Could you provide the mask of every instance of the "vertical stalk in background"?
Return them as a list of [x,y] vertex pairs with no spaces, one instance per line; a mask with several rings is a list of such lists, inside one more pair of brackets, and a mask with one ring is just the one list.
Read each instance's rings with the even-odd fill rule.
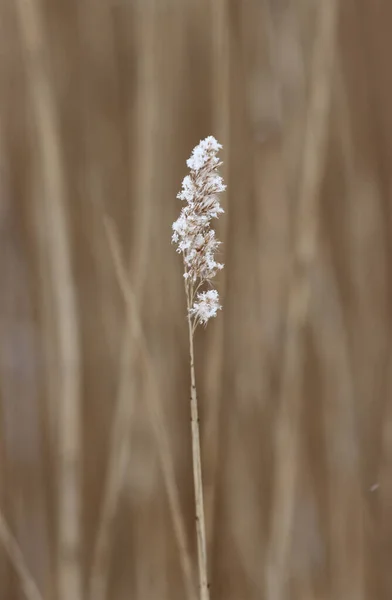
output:
[[146,374],[148,392],[146,396],[147,406],[157,445],[160,463],[169,505],[170,512],[184,576],[184,581],[186,589],[186,599],[194,599],[191,563],[186,534],[185,527],[175,475],[174,467],[170,452],[170,448],[165,421],[161,407],[161,398],[152,359],[149,352],[139,315],[137,311],[138,305],[137,299],[130,283],[127,269],[121,255],[119,241],[111,222],[106,216],[104,224],[111,254],[118,283],[127,307],[127,318],[131,320],[136,342]]
[[[136,182],[137,214],[135,220],[138,224],[131,236],[135,239],[131,249],[130,263],[133,274],[134,305],[131,312],[138,314],[141,306],[151,252],[151,236],[153,220],[153,203],[155,179],[150,174],[154,172],[156,145],[156,131],[158,119],[158,97],[155,44],[156,40],[155,0],[137,3],[136,11],[138,28],[138,64],[136,116],[129,117],[127,127],[129,146],[133,141],[136,117],[137,125],[136,154],[138,162],[138,177]],[[112,530],[121,491],[123,487],[129,462],[129,454],[133,415],[135,406],[133,375],[138,335],[134,327],[133,314],[128,314],[129,304],[128,302],[126,319],[129,325],[125,329],[122,341],[118,390],[110,436],[109,458],[102,496],[102,502],[93,554],[89,594],[91,600],[105,600],[107,592]],[[183,569],[188,598],[192,597],[192,584],[187,566],[183,564]]]
[[[205,472],[204,487],[206,514],[206,534],[209,546],[213,542],[215,527],[215,503],[219,472],[218,468],[221,422],[221,405],[223,381],[224,346],[224,320],[219,318],[212,332],[208,350],[208,359],[206,363],[206,388],[209,399],[209,404],[206,419],[204,436],[207,460]],[[211,23],[213,50],[213,108],[212,115],[214,131],[229,155],[230,151],[230,41],[229,8],[227,0],[211,0],[211,7],[212,18]],[[217,229],[220,239],[226,241],[230,217],[226,216],[224,220],[219,222]],[[228,186],[229,157],[221,169],[224,180]],[[225,271],[221,272],[220,279],[220,290],[223,295],[226,285]]]
[[331,248],[325,243],[320,246],[314,298],[311,309],[312,313],[311,329],[315,354],[319,362],[319,374],[321,382],[321,412],[324,426],[325,456],[328,479],[328,523],[330,558],[330,593],[334,600],[364,600],[366,596],[366,554],[365,532],[366,504],[362,493],[361,470],[360,435],[357,422],[358,398],[355,394],[350,358],[349,333],[344,315],[344,307],[332,261]]
[[81,525],[81,488],[80,484],[81,452],[80,375],[80,353],[78,335],[77,303],[72,272],[69,234],[67,222],[65,181],[54,94],[49,76],[48,60],[49,52],[46,44],[42,19],[40,0],[17,0],[16,9],[20,24],[21,35],[25,48],[26,69],[36,124],[39,151],[42,167],[42,178],[44,189],[42,218],[45,222],[48,247],[50,277],[55,304],[56,335],[58,342],[57,360],[59,368],[58,395],[58,557],[58,588],[59,600],[82,600]]
[[305,134],[297,211],[295,217],[293,260],[291,278],[289,283],[286,325],[287,329],[282,369],[281,398],[276,422],[275,445],[275,469],[272,502],[272,519],[269,545],[267,549],[266,570],[266,600],[282,600],[285,596],[285,587],[295,502],[296,472],[298,465],[298,432],[301,403],[302,373],[304,357],[303,329],[307,319],[310,287],[309,276],[316,250],[318,226],[318,205],[325,158],[331,90],[331,81],[334,59],[336,25],[338,9],[338,0],[326,0],[319,5],[310,78],[310,87],[305,126]]
[[26,598],[28,600],[44,600],[26,564],[20,548],[8,525],[6,520],[1,511],[0,514],[0,542],[9,558],[18,576]]

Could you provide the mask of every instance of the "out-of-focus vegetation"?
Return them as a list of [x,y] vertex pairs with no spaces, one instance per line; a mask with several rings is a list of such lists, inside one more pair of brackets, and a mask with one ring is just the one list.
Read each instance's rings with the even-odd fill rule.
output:
[[[170,243],[172,223],[181,208],[176,196],[186,169],[185,160],[199,140],[212,133],[223,145],[226,214],[217,226],[225,265],[218,284],[224,309],[205,331],[198,331],[196,347],[212,600],[389,600],[392,596],[392,416],[391,255],[392,71],[390,67],[392,6],[389,0],[13,0],[0,0],[0,509],[44,600],[190,600],[197,583],[189,412],[188,350],[181,262]],[[0,526],[0,600],[21,600],[24,596],[10,540]],[[127,267],[133,302],[127,302],[119,285],[103,217],[113,222]]]

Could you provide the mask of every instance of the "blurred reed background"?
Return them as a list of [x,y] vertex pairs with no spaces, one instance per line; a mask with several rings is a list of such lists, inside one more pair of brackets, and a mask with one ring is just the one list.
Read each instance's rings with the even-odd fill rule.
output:
[[[205,332],[197,331],[197,358],[212,600],[389,600],[392,596],[392,339],[391,335],[392,53],[392,4],[385,0],[0,0],[0,512],[0,600],[25,599],[20,570],[24,562],[45,600],[194,600],[197,580],[189,412],[188,346],[181,262],[170,243],[171,225],[181,209],[176,196],[186,171],[185,160],[200,139],[212,133],[224,145],[225,215],[218,225],[226,268],[218,281],[224,309]],[[128,270],[129,298],[121,291],[104,222],[105,214],[114,225],[119,248]]]

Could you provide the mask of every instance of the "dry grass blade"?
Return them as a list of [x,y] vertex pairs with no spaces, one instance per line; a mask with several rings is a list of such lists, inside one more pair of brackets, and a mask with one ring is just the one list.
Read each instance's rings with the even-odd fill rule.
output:
[[132,317],[133,326],[143,362],[145,367],[146,378],[150,393],[146,395],[148,409],[158,447],[161,466],[177,543],[179,549],[181,565],[188,599],[195,599],[195,593],[193,581],[192,566],[182,511],[175,476],[163,415],[160,406],[159,392],[156,379],[152,365],[152,361],[147,346],[141,323],[137,313],[137,304],[135,295],[130,285],[128,275],[122,258],[118,240],[111,221],[106,216],[104,222],[118,282],[129,312]]
[[281,390],[281,401],[277,417],[275,445],[275,467],[271,529],[266,568],[266,599],[271,600],[281,600],[284,592],[295,499],[298,425],[301,402],[301,383],[304,348],[303,343],[303,328],[307,318],[309,295],[309,272],[314,259],[318,225],[318,207],[320,187],[323,172],[329,110],[337,12],[337,0],[329,0],[319,5],[313,58],[310,76],[310,92],[305,129],[302,170],[295,226],[293,268],[288,293],[287,336],[285,342]]
[[[139,296],[142,292],[148,271],[147,267],[151,246],[150,241],[154,188],[154,181],[151,176],[154,160],[156,122],[158,111],[157,107],[156,74],[154,45],[156,38],[154,12],[153,2],[140,12],[138,29],[140,37],[140,81],[138,87],[138,126],[139,130],[138,142],[140,166],[137,179],[139,201],[135,245],[137,249],[134,272],[135,290],[134,295],[135,301],[131,314],[127,303],[127,326],[122,343],[118,394],[112,428],[108,464],[96,542],[93,553],[93,559],[90,580],[90,600],[105,600],[108,583],[109,561],[112,526],[125,476],[129,452],[131,427],[134,404],[130,388],[132,384],[130,367],[133,363],[133,355],[137,334],[133,326],[134,319],[132,313],[138,314]],[[130,140],[133,133],[131,128],[129,134]]]
[[378,482],[380,498],[380,508],[379,523],[381,542],[386,551],[382,557],[381,564],[383,576],[380,583],[385,590],[389,590],[390,574],[389,568],[390,564],[389,560],[391,544],[391,538],[392,490],[391,468],[392,466],[392,404],[391,400],[392,396],[392,345],[389,350],[388,375],[383,423],[381,434],[382,436],[382,452],[378,474]]
[[17,573],[23,588],[24,593],[27,600],[44,600],[25,562],[23,555],[19,546],[11,531],[10,530],[3,514],[0,511],[0,539],[6,552],[10,559],[14,568]]
[[[94,551],[89,587],[89,594],[90,600],[102,600],[106,598],[108,579],[108,572],[111,536],[120,493],[125,479],[125,475],[129,460],[129,439],[134,405],[132,392],[126,389],[120,384],[120,389],[117,407],[115,413],[111,434],[110,450],[107,468],[107,473],[103,493],[103,498],[97,535]],[[129,368],[128,352],[124,351],[121,358],[125,368]],[[128,328],[132,317],[127,313]],[[132,347],[127,344],[125,350]],[[130,345],[133,339],[129,337]]]
[[35,116],[39,150],[42,167],[42,179],[44,188],[43,201],[44,208],[42,218],[46,220],[46,225],[49,242],[48,249],[50,274],[56,309],[55,321],[57,328],[59,373],[58,392],[58,457],[59,461],[58,494],[59,509],[58,536],[58,574],[59,600],[82,600],[82,568],[80,559],[81,543],[81,504],[80,475],[81,431],[79,382],[80,377],[78,329],[75,291],[72,273],[69,236],[67,225],[65,185],[54,95],[48,73],[48,54],[45,41],[40,2],[32,0],[17,0],[16,5],[22,37],[25,47],[26,71],[28,75],[33,108]]
[[[205,455],[208,459],[204,471],[206,475],[204,485],[204,492],[206,513],[207,544],[210,548],[214,535],[215,521],[214,517],[216,490],[218,483],[218,472],[221,400],[223,377],[222,371],[224,354],[224,318],[220,318],[214,326],[209,353],[209,359],[206,363],[206,386],[210,397],[209,408],[205,425],[205,433],[204,437],[206,444]],[[211,4],[214,34],[213,38],[214,48],[214,87],[213,91],[215,96],[213,121],[217,136],[224,148],[230,149],[230,56],[229,27],[229,8],[227,0],[213,0]],[[225,219],[218,222],[217,227],[218,235],[223,241],[227,240],[227,236],[229,221],[229,211],[226,211]],[[221,169],[222,175],[229,189],[229,157],[227,157]],[[224,294],[226,280],[225,269],[220,275],[220,291]]]
[[359,447],[359,438],[356,418],[357,400],[354,395],[347,330],[343,314],[343,308],[329,253],[326,247],[320,253],[320,260],[315,293],[315,300],[312,304],[312,328],[315,351],[319,358],[323,392],[325,396],[322,408],[328,473],[329,509],[329,532],[331,552],[331,582],[333,598],[344,600],[351,598],[357,600],[365,598],[364,506],[361,490],[361,465]]

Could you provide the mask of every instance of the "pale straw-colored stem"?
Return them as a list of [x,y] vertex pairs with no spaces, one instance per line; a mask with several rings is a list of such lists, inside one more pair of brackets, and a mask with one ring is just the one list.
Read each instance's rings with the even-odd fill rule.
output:
[[80,350],[77,296],[75,289],[72,262],[71,236],[68,221],[67,193],[55,90],[50,75],[50,55],[42,3],[35,0],[18,0],[15,5],[25,52],[26,73],[36,135],[37,155],[40,164],[43,189],[42,196],[42,217],[47,243],[46,251],[48,255],[48,277],[51,283],[54,302],[54,326],[57,343],[55,362],[58,377],[55,402],[57,422],[58,506],[57,559],[58,600],[83,600],[83,568],[81,558],[82,536],[81,455],[81,435]]
[[266,582],[265,599],[270,600],[282,600],[287,597],[287,584],[292,531],[295,507],[298,463],[299,459],[299,423],[302,401],[302,373],[305,356],[304,330],[308,316],[310,293],[310,275],[317,249],[319,200],[325,165],[332,76],[334,63],[335,37],[338,12],[337,0],[326,0],[319,4],[315,42],[311,67],[309,101],[307,111],[298,204],[295,220],[295,235],[293,251],[293,266],[289,283],[287,313],[287,334],[282,365],[281,396],[275,435],[275,465],[270,538],[266,559]]
[[191,299],[187,284],[186,285],[188,316],[188,321],[190,356],[191,394],[190,402],[191,408],[192,459],[194,482],[195,503],[196,517],[196,529],[198,556],[199,584],[200,588],[200,600],[209,600],[209,592],[207,572],[206,528],[205,523],[203,492],[201,460],[200,435],[199,424],[198,407],[194,361],[194,344],[193,342],[194,330],[192,318],[189,312],[191,305]]
[[[103,490],[101,508],[92,565],[89,596],[90,600],[106,600],[110,575],[110,558],[112,541],[113,523],[126,477],[129,460],[133,416],[135,407],[134,386],[134,369],[135,355],[138,345],[138,333],[133,324],[138,317],[140,303],[148,271],[151,243],[151,230],[154,202],[154,178],[150,177],[154,166],[156,146],[156,122],[159,114],[158,89],[155,45],[157,37],[156,32],[155,2],[146,2],[138,12],[137,19],[137,36],[136,40],[138,51],[137,110],[138,118],[136,138],[139,158],[136,183],[136,196],[141,199],[137,204],[137,214],[135,218],[138,224],[134,234],[134,243],[131,250],[130,265],[133,273],[134,305],[127,304],[126,326],[122,343],[118,390],[112,427],[107,473]],[[129,135],[134,137],[134,122],[129,123]],[[188,600],[192,586],[188,583]]]
[[0,511],[0,540],[20,580],[25,596],[27,600],[44,600],[27,566],[21,550],[2,513]]

